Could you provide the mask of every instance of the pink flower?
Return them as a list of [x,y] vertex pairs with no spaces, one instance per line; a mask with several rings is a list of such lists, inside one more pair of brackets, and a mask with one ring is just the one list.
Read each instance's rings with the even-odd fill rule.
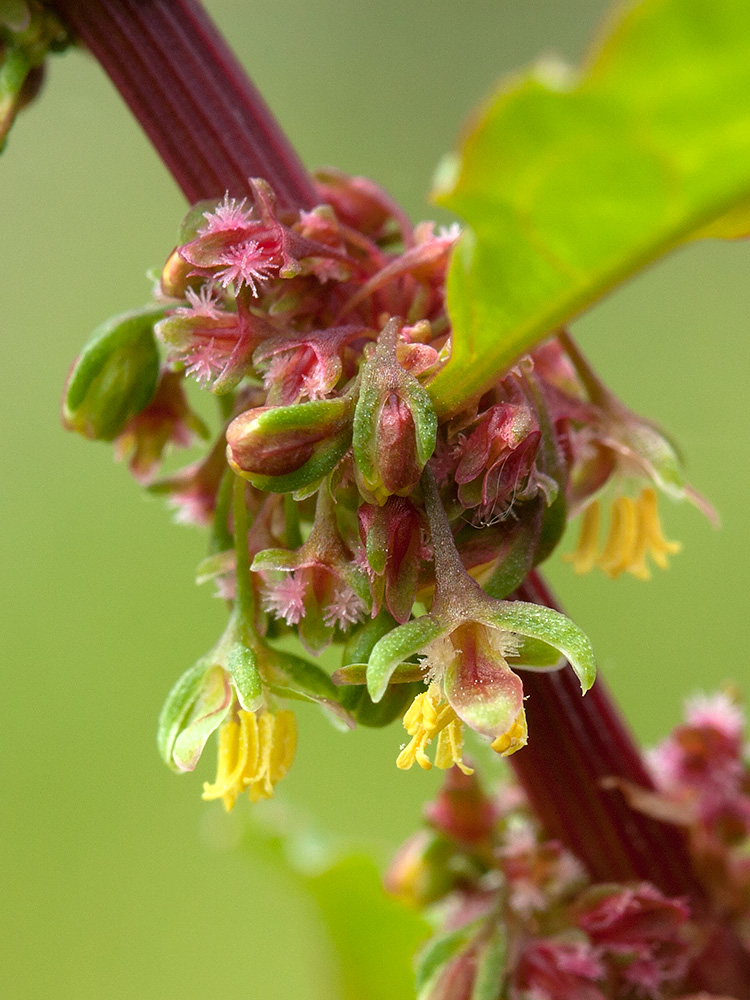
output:
[[688,941],[685,932],[690,913],[685,901],[666,897],[650,884],[644,883],[635,887],[593,887],[577,908],[576,925],[587,934],[612,972],[625,984],[639,987],[645,995],[658,1000],[665,985],[678,983],[685,974],[688,964]]
[[525,947],[518,962],[515,978],[516,996],[536,1000],[606,1000],[605,994],[594,984],[604,977],[605,969],[597,957],[595,949],[584,943],[570,943],[551,940],[533,941]]

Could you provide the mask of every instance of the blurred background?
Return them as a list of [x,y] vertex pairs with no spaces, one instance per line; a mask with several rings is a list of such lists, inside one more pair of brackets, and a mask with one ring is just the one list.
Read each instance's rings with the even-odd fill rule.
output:
[[[4,360],[2,380],[2,697],[0,701],[0,768],[2,772],[0,993],[16,999],[151,998],[191,1000],[219,995],[320,1000],[334,996],[324,936],[315,903],[299,879],[281,873],[272,850],[248,847],[248,803],[230,815],[200,800],[201,783],[213,767],[179,779],[160,764],[154,745],[155,718],[172,680],[212,644],[224,620],[222,604],[191,582],[205,543],[199,531],[174,525],[159,501],[145,499],[108,449],[62,432],[57,407],[68,364],[99,321],[148,299],[147,268],[163,263],[185,208],[181,196],[96,64],[79,51],[54,60],[42,100],[18,121],[0,165],[0,317]],[[746,244],[704,243],[675,253],[575,322],[574,331],[605,378],[631,407],[661,422],[683,446],[691,480],[721,512],[723,528],[717,533],[692,509],[664,504],[666,533],[686,543],[671,569],[644,585],[632,579],[576,578],[557,555],[548,572],[568,611],[593,639],[601,666],[641,741],[651,745],[678,719],[684,695],[732,680],[747,685],[748,494],[750,490],[749,395],[746,388],[750,250]],[[425,199],[434,165],[455,143],[465,116],[502,74],[548,52],[576,60],[604,10],[603,0],[441,0],[355,4],[343,0],[250,4],[243,0],[212,0],[207,4],[309,165],[330,164],[377,179],[417,218],[437,216]],[[380,865],[417,824],[422,804],[437,786],[434,774],[395,771],[400,728],[341,735],[312,708],[301,708],[299,758],[281,788],[300,825],[369,849]],[[373,943],[383,997],[410,997],[407,967],[385,943]],[[351,939],[369,944],[366,916],[351,909]]]

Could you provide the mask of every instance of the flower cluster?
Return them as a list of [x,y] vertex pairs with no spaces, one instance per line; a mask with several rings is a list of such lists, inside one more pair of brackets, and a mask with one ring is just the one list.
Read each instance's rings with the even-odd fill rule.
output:
[[[546,839],[532,818],[522,791],[513,784],[503,786],[495,796],[487,796],[472,771],[452,769],[436,801],[426,806],[424,827],[397,852],[386,879],[386,889],[415,906],[425,909],[437,930],[418,960],[418,995],[425,1000],[468,1000],[481,994],[481,983],[491,983],[494,995],[520,1000],[661,1000],[667,997],[688,999],[683,985],[711,946],[699,931],[686,900],[666,896],[649,883],[594,884],[581,863],[558,842]],[[709,778],[702,766],[694,768],[678,745],[685,745],[688,731],[718,734],[733,714],[724,698],[714,698],[692,704],[687,725],[679,728],[659,751],[660,770],[679,800],[700,798],[710,784],[714,796],[716,774]],[[724,802],[742,812],[747,806],[747,766],[743,770],[745,785],[733,778],[731,790],[722,779]],[[750,899],[745,878],[743,901],[737,895],[733,920],[747,940]],[[720,884],[711,880],[708,906],[726,914],[726,900]],[[738,894],[743,888],[742,878],[733,872],[733,884]]]
[[[303,698],[321,703],[339,725],[379,725],[401,716],[410,741],[398,757],[399,768],[440,766],[464,771],[463,742],[467,726],[503,755],[518,751],[528,740],[521,670],[575,669],[584,692],[595,679],[591,647],[578,628],[556,611],[511,599],[528,572],[555,549],[570,518],[582,512],[583,528],[573,567],[648,577],[648,558],[660,567],[677,547],[663,538],[654,491],[696,498],[682,480],[675,452],[658,430],[626,409],[603,387],[564,330],[521,359],[486,394],[438,420],[429,383],[451,358],[451,327],[445,304],[446,269],[459,231],[412,224],[372,182],[329,171],[316,177],[320,204],[308,211],[281,210],[265,180],[250,180],[246,194],[194,206],[160,275],[154,303],[102,325],[72,368],[62,408],[66,425],[88,437],[113,441],[137,478],[177,507],[178,519],[210,526],[210,552],[198,571],[230,602],[230,621],[218,645],[179,680],[163,711],[159,742],[166,762],[180,770],[192,770],[210,734],[219,731],[219,774],[205,794],[230,806],[245,788],[252,798],[268,794],[291,762],[294,729],[282,700]],[[279,642],[292,632],[313,657],[333,643],[342,648],[342,664],[333,676]],[[206,451],[180,471],[158,472],[169,445],[192,446],[197,436],[209,439]],[[192,410],[194,386],[211,391],[219,410],[212,430]],[[613,496],[608,535],[601,549],[598,536],[603,494]]]

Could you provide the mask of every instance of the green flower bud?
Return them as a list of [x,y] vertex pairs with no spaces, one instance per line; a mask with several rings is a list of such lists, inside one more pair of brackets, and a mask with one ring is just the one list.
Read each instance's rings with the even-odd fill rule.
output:
[[351,432],[352,398],[345,396],[328,400],[317,400],[286,407],[262,407],[249,410],[234,419],[227,430],[228,460],[234,471],[260,489],[275,492],[294,492],[320,480],[333,469],[349,447]]
[[112,440],[122,432],[129,420],[146,408],[154,396],[159,376],[159,356],[153,331],[154,323],[164,315],[164,306],[150,306],[114,317],[99,327],[74,364],[69,376],[63,398],[62,417],[65,427],[91,439]]
[[408,495],[418,482],[424,467],[434,451],[437,431],[437,419],[429,395],[414,376],[398,363],[395,354],[401,322],[395,318],[389,321],[379,339],[377,347],[363,367],[360,392],[354,416],[353,433],[353,447],[360,490],[367,501],[383,505],[390,494]]

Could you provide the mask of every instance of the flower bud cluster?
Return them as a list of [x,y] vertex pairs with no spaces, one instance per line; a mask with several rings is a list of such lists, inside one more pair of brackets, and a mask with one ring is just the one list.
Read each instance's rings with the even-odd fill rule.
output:
[[437,800],[425,809],[425,826],[398,851],[386,878],[386,889],[413,905],[427,909],[438,929],[418,958],[418,995],[425,1000],[467,1000],[480,995],[484,983],[489,995],[516,1000],[626,1000],[683,996],[679,989],[701,946],[686,902],[666,897],[649,883],[593,884],[583,867],[559,842],[545,839],[531,817],[522,792],[514,785],[504,786],[495,797],[486,796],[476,776],[452,770]]
[[[690,499],[672,447],[652,425],[634,416],[603,387],[564,331],[523,358],[485,394],[439,420],[430,395],[430,381],[451,359],[451,327],[445,304],[446,271],[459,231],[412,223],[372,182],[329,171],[317,177],[320,204],[308,212],[280,209],[267,182],[250,179],[245,196],[200,203],[190,211],[155,288],[156,302],[101,326],[71,369],[63,403],[65,425],[89,438],[112,441],[137,479],[177,507],[178,519],[210,526],[210,552],[197,577],[214,581],[231,608],[226,634],[170,696],[162,729],[163,756],[179,770],[191,770],[210,733],[220,730],[221,772],[210,796],[231,804],[243,788],[274,788],[258,777],[264,751],[273,759],[280,698],[319,701],[340,724],[380,725],[402,715],[411,743],[398,758],[399,766],[462,768],[465,727],[505,756],[522,748],[527,739],[521,671],[573,667],[585,692],[596,674],[590,645],[578,628],[556,611],[508,599],[530,570],[554,551],[571,516],[583,512],[584,528],[573,568],[648,576],[647,558],[661,566],[674,548],[660,533],[654,489]],[[333,642],[343,647],[342,667],[333,675],[277,646],[291,632],[313,657]],[[186,447],[207,436],[207,450],[182,469],[158,475],[169,445]],[[195,386],[210,391],[218,411],[212,430],[192,410]],[[597,532],[605,491],[615,494],[608,537],[601,552]],[[251,737],[267,744],[252,752],[240,749]]]

